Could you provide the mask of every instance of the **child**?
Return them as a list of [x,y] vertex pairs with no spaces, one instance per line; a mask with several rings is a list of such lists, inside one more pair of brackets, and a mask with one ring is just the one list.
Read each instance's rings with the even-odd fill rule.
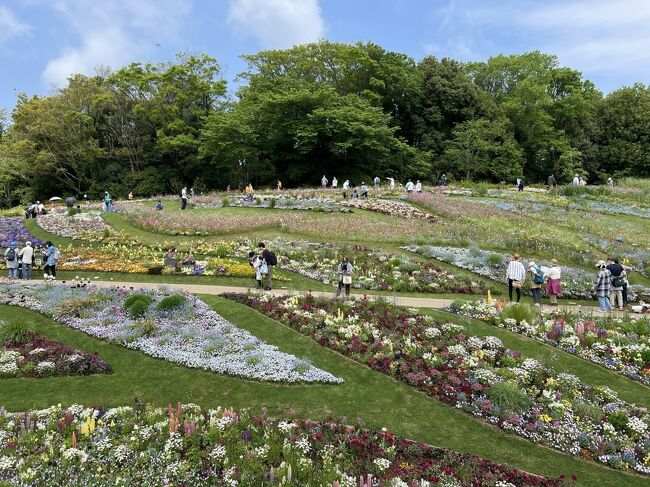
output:
[[250,260],[250,266],[254,269],[255,273],[255,277],[257,284],[258,289],[263,289],[262,280],[262,267],[263,259],[257,254],[253,251],[250,251],[248,255]]

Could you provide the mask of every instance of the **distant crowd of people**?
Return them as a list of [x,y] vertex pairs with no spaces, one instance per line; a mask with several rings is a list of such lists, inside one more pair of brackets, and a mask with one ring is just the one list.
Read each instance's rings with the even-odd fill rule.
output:
[[60,258],[59,250],[51,241],[47,241],[42,249],[34,248],[31,241],[26,241],[23,247],[19,249],[17,242],[13,241],[5,251],[4,257],[9,279],[17,279],[30,280],[32,277],[32,271],[35,266],[40,266],[43,262],[44,279],[49,280],[56,280],[56,267]]

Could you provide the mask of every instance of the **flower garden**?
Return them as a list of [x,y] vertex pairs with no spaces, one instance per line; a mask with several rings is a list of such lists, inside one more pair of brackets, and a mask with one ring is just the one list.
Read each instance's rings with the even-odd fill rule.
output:
[[[31,240],[40,258],[44,241],[53,240],[60,252],[57,283],[23,282],[0,282],[0,485],[162,485],[475,486],[646,485],[650,471],[650,320],[630,313],[592,316],[594,260],[618,256],[629,272],[628,298],[634,304],[650,300],[649,250],[650,200],[638,188],[530,190],[520,193],[502,187],[470,184],[465,187],[429,188],[414,194],[371,188],[369,199],[344,199],[340,191],[315,189],[255,192],[251,200],[233,192],[195,196],[184,213],[173,196],[118,203],[111,214],[84,203],[79,211],[52,211],[33,220],[0,216],[0,250]],[[523,283],[523,305],[486,304],[488,292],[498,299],[507,294],[505,270],[513,252],[547,267],[556,258],[562,269],[563,300],[559,309],[530,307],[529,282]],[[273,279],[286,295],[246,292],[256,284],[247,254],[262,240],[279,258]],[[349,301],[318,294],[333,291],[338,281],[337,267],[345,255],[354,268]],[[429,310],[429,298],[445,298],[448,308]],[[220,298],[208,288],[211,284],[234,287]],[[409,308],[394,304],[403,299],[418,303]],[[166,203],[163,212],[153,208],[158,198]],[[193,295],[184,285],[198,285]]]

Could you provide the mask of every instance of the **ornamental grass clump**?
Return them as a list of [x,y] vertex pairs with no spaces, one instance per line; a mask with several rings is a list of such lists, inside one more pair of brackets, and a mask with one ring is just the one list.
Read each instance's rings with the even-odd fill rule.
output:
[[0,344],[7,344],[18,345],[26,343],[29,341],[31,333],[33,333],[33,330],[30,326],[23,322],[17,322],[1,323],[0,321]]
[[172,312],[182,307],[186,304],[187,300],[183,295],[179,294],[173,294],[164,298],[157,304],[156,309],[158,312],[165,313]]
[[499,411],[498,415],[503,418],[507,417],[510,414],[522,414],[531,407],[532,402],[526,394],[518,387],[508,382],[497,382],[490,387],[486,392],[486,397],[492,401],[492,403],[498,407]]
[[129,315],[132,319],[135,319],[143,317],[149,308],[152,301],[151,296],[144,294],[132,294],[124,301],[123,308],[124,310],[128,311]]
[[520,303],[512,304],[505,307],[501,316],[505,319],[513,319],[519,324],[523,322],[529,323],[533,323],[535,318],[535,313],[534,308],[530,305]]

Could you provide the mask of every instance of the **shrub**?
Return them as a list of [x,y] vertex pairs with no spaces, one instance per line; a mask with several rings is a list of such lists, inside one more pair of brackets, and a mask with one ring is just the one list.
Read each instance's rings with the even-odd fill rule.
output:
[[145,302],[148,304],[151,304],[152,300],[151,296],[145,294],[135,293],[127,297],[124,302],[123,307],[124,309],[128,309],[135,303],[140,301]]
[[82,312],[86,312],[96,308],[98,304],[105,300],[104,296],[97,294],[92,294],[90,295],[73,298],[60,302],[55,311],[55,316],[62,317],[66,316],[75,317],[80,317]]
[[518,303],[516,304],[511,304],[505,308],[502,315],[504,319],[509,318],[516,320],[518,324],[524,321],[529,323],[533,323],[535,318],[535,312],[532,306],[525,304]]
[[224,197],[222,201],[222,207],[228,207],[230,204],[230,199],[226,197]]
[[164,266],[156,265],[148,267],[147,272],[150,275],[161,275],[164,269]]
[[574,412],[575,415],[586,418],[590,418],[595,421],[599,423],[603,413],[602,409],[598,406],[588,403],[580,401],[576,401],[573,406]]
[[467,303],[469,302],[465,300],[455,300],[449,305],[449,309],[453,312],[458,312],[461,308],[461,307]]
[[480,182],[482,183],[477,184],[475,190],[476,195],[479,196],[483,197],[487,196],[489,189],[490,189],[488,184],[484,182]]
[[262,198],[260,197],[256,197],[255,199],[256,205],[261,206],[263,202]]
[[275,198],[271,198],[269,201],[269,208],[271,209],[275,208],[276,204],[276,200]]
[[230,250],[228,246],[222,244],[217,247],[216,252],[216,256],[219,258],[223,258],[221,259],[228,257],[230,253]]
[[403,262],[398,267],[400,271],[405,272],[410,274],[411,273],[420,270],[420,265],[410,262]]
[[[146,337],[150,337],[154,335],[156,328],[155,320],[151,318],[145,318],[147,319],[142,319],[135,322],[133,326],[140,334]],[[137,302],[134,306],[135,308],[138,304],[143,302]],[[133,307],[130,309],[133,310]]]
[[78,213],[79,213],[78,209],[77,209],[73,207],[67,210],[67,214],[70,218]]
[[103,230],[102,234],[102,238],[104,239],[108,239],[110,236],[110,230],[107,228]]
[[30,335],[33,333],[33,329],[28,325],[23,322],[11,322],[0,325],[0,344],[7,343],[18,345],[27,343],[30,339]]
[[183,295],[179,294],[174,294],[164,298],[159,302],[157,306],[157,310],[161,312],[165,312],[172,311],[183,306],[187,300]]
[[523,391],[513,384],[506,382],[498,382],[490,387],[486,392],[486,396],[496,405],[500,408],[500,415],[504,416],[508,413],[521,414],[531,407],[532,401]]
[[123,307],[129,314],[132,319],[137,319],[143,317],[148,309],[153,299],[148,295],[142,294],[133,294],[126,298]]

